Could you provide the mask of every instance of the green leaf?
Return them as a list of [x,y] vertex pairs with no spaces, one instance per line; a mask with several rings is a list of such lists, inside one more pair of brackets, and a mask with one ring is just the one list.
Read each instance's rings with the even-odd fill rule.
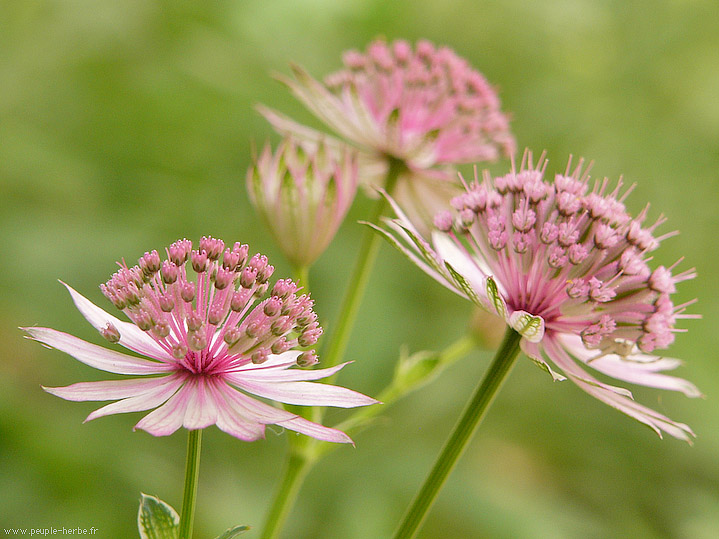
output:
[[248,526],[236,526],[225,531],[222,535],[217,537],[216,539],[231,539],[246,531],[250,529]]
[[156,497],[141,493],[141,501],[138,513],[138,528],[141,539],[177,539],[178,535],[180,518],[176,511],[168,504]]

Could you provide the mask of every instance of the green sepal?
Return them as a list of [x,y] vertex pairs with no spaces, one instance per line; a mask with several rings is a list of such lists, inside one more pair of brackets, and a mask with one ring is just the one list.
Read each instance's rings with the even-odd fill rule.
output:
[[418,250],[423,259],[434,269],[439,273],[443,274],[442,269],[437,260],[433,252],[428,248],[427,244],[423,239],[419,237],[411,230],[399,222],[398,224],[410,238]]
[[445,265],[455,283],[465,294],[473,302],[479,307],[486,308],[481,299],[466,278],[456,271],[449,263],[445,261]]
[[179,524],[180,518],[176,511],[168,504],[156,497],[141,493],[141,500],[138,513],[138,528],[141,539],[177,539],[179,531]]
[[518,312],[513,314],[510,320],[513,329],[519,333],[530,342],[538,342],[544,335],[544,320],[539,316],[532,315],[528,313],[524,312],[517,316]]
[[543,371],[550,375],[554,381],[562,381],[566,380],[566,377],[554,371],[550,368],[546,362],[537,359],[529,355],[526,356],[538,367]]
[[498,315],[505,320],[507,319],[507,313],[505,304],[503,299],[499,293],[497,286],[493,278],[491,276],[487,278],[487,290],[488,296]]
[[222,535],[217,537],[216,539],[231,539],[246,531],[250,529],[248,526],[235,526],[225,531]]

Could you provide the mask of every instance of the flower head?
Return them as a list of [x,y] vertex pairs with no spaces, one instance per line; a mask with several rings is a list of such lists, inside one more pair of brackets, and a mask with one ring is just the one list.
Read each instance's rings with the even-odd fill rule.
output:
[[[298,66],[292,66],[295,77],[281,79],[310,111],[343,139],[361,149],[359,159],[362,183],[372,197],[383,186],[393,160],[403,167],[400,179],[391,193],[415,216],[422,217],[439,200],[446,202],[454,183],[453,164],[493,160],[514,154],[515,142],[510,130],[508,118],[501,110],[498,95],[483,76],[447,47],[436,47],[428,41],[419,41],[414,48],[405,41],[386,42],[379,40],[371,43],[365,52],[349,51],[344,54],[344,68],[319,82]],[[338,144],[337,140],[312,130],[273,110],[260,106],[259,110],[279,132],[315,142],[320,136],[329,144]]]
[[419,41],[414,49],[405,41],[386,42],[379,40],[371,43],[365,52],[349,51],[344,54],[344,69],[327,76],[323,85],[298,67],[294,68],[296,79],[285,81],[295,94],[316,116],[344,138],[366,148],[406,161],[411,167],[426,168],[436,165],[495,160],[501,155],[510,155],[514,150],[514,140],[509,131],[507,118],[500,110],[500,103],[496,93],[483,76],[447,47],[436,47],[428,41]]
[[290,135],[284,139],[273,155],[269,143],[254,161],[247,174],[247,186],[252,202],[268,223],[285,255],[297,266],[309,266],[322,254],[334,236],[351,204],[356,193],[358,178],[357,155],[345,146],[328,146],[322,141],[299,141]]
[[168,247],[163,261],[157,251],[145,253],[134,267],[122,266],[101,288],[105,296],[133,322],[124,322],[100,309],[66,284],[75,304],[86,319],[111,343],[116,343],[144,357],[132,356],[92,344],[50,328],[23,328],[33,339],[69,354],[84,363],[107,372],[143,377],[120,380],[81,383],[45,390],[64,399],[78,401],[117,400],[91,413],[87,420],[111,414],[151,410],[136,426],[156,436],[173,434],[178,428],[201,429],[213,424],[233,436],[249,441],[264,437],[265,424],[275,424],[325,441],[352,442],[343,432],[314,423],[249,396],[253,395],[289,404],[348,407],[367,405],[377,401],[345,388],[309,382],[330,376],[344,365],[320,370],[302,370],[289,367],[317,363],[314,352],[297,349],[313,346],[322,332],[313,309],[313,301],[290,280],[279,280],[270,288],[269,280],[274,269],[263,255],[248,256],[248,246],[237,243],[227,249],[223,241],[203,236],[196,251],[189,240],[179,240]]
[[620,194],[621,182],[612,190],[607,180],[595,182],[590,190],[589,175],[579,166],[556,176],[553,184],[544,179],[545,160],[533,167],[531,154],[527,153],[520,170],[493,179],[488,173],[466,186],[465,192],[452,200],[452,208],[435,215],[435,228],[429,242],[423,239],[401,209],[393,203],[398,219],[387,222],[389,230],[377,229],[423,270],[447,287],[502,318],[506,324],[522,335],[521,350],[558,380],[565,377],[553,371],[550,363],[589,394],[655,429],[686,440],[692,434],[691,429],[633,401],[630,391],[598,381],[583,366],[619,380],[652,387],[680,391],[693,398],[701,394],[692,383],[660,373],[678,366],[680,361],[652,355],[673,342],[676,319],[693,317],[684,313],[687,304],[675,306],[670,299],[677,283],[695,277],[693,269],[674,274],[674,266],[650,269],[647,256],[668,234],[658,237],[653,234],[664,218],[646,226],[647,208],[634,218],[627,213],[623,202],[627,193]]

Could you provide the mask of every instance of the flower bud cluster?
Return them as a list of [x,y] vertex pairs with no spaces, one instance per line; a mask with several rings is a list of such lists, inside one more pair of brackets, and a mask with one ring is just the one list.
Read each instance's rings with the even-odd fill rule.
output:
[[[189,240],[179,240],[166,249],[167,258],[163,261],[156,251],[145,253],[134,267],[123,266],[101,288],[104,295],[181,364],[194,373],[212,374],[214,370],[227,369],[227,364],[263,363],[272,354],[279,354],[300,346],[307,347],[314,345],[322,332],[313,309],[313,300],[306,294],[298,295],[298,287],[291,279],[279,280],[270,288],[269,280],[274,270],[264,255],[249,256],[247,245],[236,243],[230,248],[223,241],[204,236],[195,250]],[[108,325],[101,334],[112,343],[121,339],[116,327]],[[302,365],[310,365],[316,362],[314,351],[307,351],[300,356]],[[269,289],[271,296],[264,299]]]

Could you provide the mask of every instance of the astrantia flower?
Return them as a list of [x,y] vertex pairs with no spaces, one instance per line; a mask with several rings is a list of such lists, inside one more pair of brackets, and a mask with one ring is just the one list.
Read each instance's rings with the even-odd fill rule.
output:
[[34,340],[67,353],[86,364],[111,373],[143,376],[131,379],[81,383],[65,387],[44,389],[50,393],[71,401],[117,400],[91,413],[86,420],[117,413],[153,410],[135,426],[157,436],[168,435],[180,428],[201,429],[213,424],[235,437],[249,441],[264,437],[265,424],[275,424],[319,439],[335,442],[352,442],[343,432],[314,423],[249,396],[257,396],[293,405],[353,407],[371,404],[377,401],[345,388],[311,382],[334,374],[344,365],[322,370],[304,370],[289,368],[298,365],[308,366],[317,362],[315,352],[296,349],[312,346],[321,333],[310,297],[298,294],[298,287],[290,279],[275,282],[267,299],[260,300],[270,290],[268,281],[274,269],[263,255],[255,255],[248,260],[248,246],[237,243],[227,249],[221,240],[203,237],[196,251],[189,240],[179,240],[167,248],[164,262],[156,251],[145,253],[138,265],[128,268],[125,264],[101,287],[103,294],[128,316],[132,323],[124,322],[104,311],[66,285],[79,311],[110,343],[117,343],[144,357],[132,356],[92,344],[50,328],[24,328]]
[[414,50],[406,41],[396,41],[390,44],[380,40],[370,44],[366,52],[348,51],[344,56],[345,68],[326,77],[324,86],[298,67],[294,67],[295,80],[286,80],[287,84],[308,109],[338,134],[364,148],[395,157],[417,168],[428,168],[435,165],[494,160],[501,155],[510,155],[514,150],[514,140],[509,131],[507,117],[500,111],[500,103],[496,93],[483,76],[447,47],[437,48],[428,41],[420,41]]
[[616,379],[645,386],[680,391],[693,398],[701,394],[689,381],[660,373],[678,366],[680,361],[653,355],[654,350],[665,348],[674,341],[675,320],[694,316],[683,314],[687,305],[674,306],[671,297],[677,283],[695,277],[694,270],[673,274],[674,266],[649,269],[647,254],[657,248],[661,240],[673,234],[655,237],[654,232],[664,218],[646,227],[647,208],[633,219],[622,204],[627,193],[620,194],[621,183],[610,189],[607,180],[595,182],[590,190],[589,177],[579,166],[556,176],[553,184],[544,180],[544,159],[534,168],[529,153],[520,170],[493,179],[488,173],[466,186],[466,192],[452,200],[452,209],[437,214],[430,242],[425,241],[397,204],[393,205],[399,219],[387,221],[389,231],[377,229],[423,270],[445,286],[504,319],[505,323],[522,335],[521,349],[556,379],[565,378],[553,370],[551,364],[589,394],[651,427],[661,436],[661,430],[681,439],[690,439],[691,429],[633,401],[630,391],[600,381],[588,372],[592,370]]
[[[401,163],[405,170],[392,194],[406,206],[411,202],[421,216],[425,202],[443,197],[455,175],[447,168],[460,163],[497,160],[514,152],[515,142],[495,91],[481,74],[447,47],[437,48],[428,41],[419,41],[414,49],[405,41],[386,42],[379,40],[369,44],[366,52],[350,51],[344,54],[344,69],[328,76],[322,84],[299,67],[293,65],[294,79],[282,79],[302,103],[320,120],[341,137],[361,149],[361,181],[374,195],[374,189],[383,185],[391,160]],[[298,137],[315,140],[317,133],[268,108],[260,107],[260,112],[282,133],[291,133]]]
[[358,176],[357,155],[344,145],[328,147],[321,139],[318,143],[307,141],[300,142],[291,136],[285,138],[274,154],[268,144],[250,168],[247,175],[247,186],[252,202],[265,219],[286,256],[295,266],[308,267],[325,250],[337,231],[353,201],[357,188]]

